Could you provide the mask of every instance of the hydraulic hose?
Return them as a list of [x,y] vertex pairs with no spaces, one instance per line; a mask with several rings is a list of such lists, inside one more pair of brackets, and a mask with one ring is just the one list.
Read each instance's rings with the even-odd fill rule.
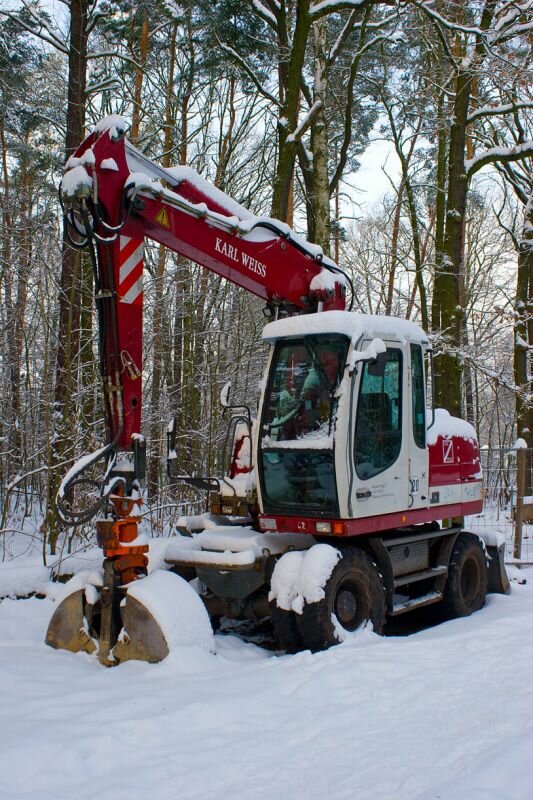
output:
[[[122,394],[119,387],[114,396],[106,385],[111,367],[116,371],[119,361],[118,326],[115,303],[116,297],[113,269],[107,245],[115,239],[105,241],[95,233],[90,218],[86,200],[82,199],[79,211],[83,224],[85,239],[83,243],[73,242],[68,232],[68,225],[72,225],[77,232],[82,233],[69,214],[65,214],[67,236],[70,242],[78,249],[84,248],[88,250],[93,274],[99,330],[98,343],[100,372],[105,396],[105,415],[109,441],[100,449],[78,461],[69,471],[61,483],[56,498],[56,508],[59,516],[65,524],[74,526],[87,523],[98,514],[114,487],[114,481],[107,482],[114,462],[113,454],[122,434],[124,418]],[[68,497],[77,485],[91,486],[99,489],[99,497],[86,508],[79,510],[69,507]],[[92,479],[85,479],[80,476],[99,461],[104,459],[108,462],[104,478],[101,483]],[[100,266],[95,248],[94,239],[98,240],[103,250]],[[111,439],[113,425],[113,395],[116,403],[116,430]],[[106,357],[106,342],[110,342],[110,350],[113,356],[113,368]],[[119,377],[117,373],[112,382],[114,386],[121,387]],[[101,214],[97,213],[94,218],[101,221]]]
[[[304,255],[309,256],[310,254],[309,250],[290,234],[291,232],[275,224],[274,221],[259,220],[256,224],[251,227],[250,230],[257,228],[263,228],[272,232],[288,241],[293,247]],[[352,311],[354,300],[354,291],[353,282],[346,272],[336,265],[325,263],[320,259],[320,265],[331,272],[343,275],[350,287],[350,302],[348,310]]]

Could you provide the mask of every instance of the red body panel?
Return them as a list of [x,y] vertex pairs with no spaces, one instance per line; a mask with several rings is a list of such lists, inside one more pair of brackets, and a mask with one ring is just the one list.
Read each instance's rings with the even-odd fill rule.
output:
[[[293,247],[284,239],[277,237],[261,242],[250,241],[212,226],[208,222],[166,204],[168,227],[155,219],[161,212],[162,202],[142,195],[146,208],[130,219],[129,226],[139,235],[143,234],[164,245],[267,301],[286,301],[298,308],[306,308],[309,304],[309,285],[321,269],[319,264]],[[328,309],[343,309],[345,304],[344,298],[338,295],[325,303]]]
[[[443,519],[479,513],[482,509],[482,501],[476,501],[469,503],[457,503],[448,505],[382,515],[373,517],[366,517],[357,519],[327,520],[320,519],[320,522],[329,521],[332,526],[332,532],[326,535],[337,537],[350,537],[368,534],[373,534],[427,522],[439,521]],[[296,532],[316,535],[316,526],[317,518],[311,517],[287,516],[280,516],[276,514],[264,514],[258,518],[276,519],[277,532]],[[342,523],[342,532],[337,533],[333,531],[333,524],[336,522]]]
[[429,486],[441,486],[481,479],[481,471],[478,444],[472,440],[456,436],[446,437],[439,435],[436,442],[428,446],[429,456]]

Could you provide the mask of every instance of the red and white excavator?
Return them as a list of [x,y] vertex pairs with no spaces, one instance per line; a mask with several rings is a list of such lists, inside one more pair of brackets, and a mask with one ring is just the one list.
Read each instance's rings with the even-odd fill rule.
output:
[[[169,642],[139,587],[146,577],[148,544],[138,530],[146,447],[141,432],[142,382],[143,242],[148,237],[264,299],[270,318],[262,336],[270,347],[256,423],[237,424],[230,473],[225,479],[196,481],[212,493],[212,510],[226,516],[226,525],[171,539],[165,557],[177,585],[194,577],[210,619],[271,617],[279,640],[288,650],[328,648],[369,621],[379,633],[387,618],[436,602],[450,615],[467,615],[483,606],[487,590],[508,591],[501,545],[486,543],[463,528],[462,517],[482,511],[482,479],[477,438],[471,425],[425,405],[431,372],[431,348],[427,335],[414,323],[392,317],[368,316],[345,310],[347,279],[337,265],[280,221],[255,217],[188,167],[164,170],[126,141],[124,120],[108,116],[68,160],[61,190],[67,228],[74,245],[88,248],[93,262],[108,441],[98,452],[79,461],[63,479],[56,503],[64,522],[75,524],[97,516],[96,532],[104,557],[103,577],[89,591],[78,583],[55,610],[45,639],[50,646],[95,652],[106,666],[134,658],[157,662],[167,655]],[[75,498],[84,488],[83,472],[101,458],[107,463],[96,502],[80,511]],[[176,436],[172,425],[169,430],[169,472],[174,473]],[[249,525],[227,525],[227,519],[253,509]]]

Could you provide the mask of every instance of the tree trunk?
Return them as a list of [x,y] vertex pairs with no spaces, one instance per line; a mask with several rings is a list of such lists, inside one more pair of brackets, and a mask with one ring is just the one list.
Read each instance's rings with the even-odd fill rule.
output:
[[321,108],[312,127],[311,134],[311,151],[313,155],[313,191],[311,197],[311,210],[313,226],[312,241],[321,246],[326,255],[330,255],[330,203],[328,165],[328,135],[325,110],[327,85],[326,80],[327,34],[326,20],[321,20],[313,25],[314,41],[314,76],[313,103],[321,102]]
[[441,354],[436,361],[435,385],[437,402],[455,416],[462,416],[462,395],[461,386],[462,368],[460,352],[462,339],[464,280],[464,224],[468,186],[465,167],[466,131],[471,82],[471,73],[459,72],[456,79],[453,109],[453,121],[450,133],[447,189],[447,206],[443,252],[443,257],[438,270],[441,293],[440,318],[438,322],[439,329],[446,334],[451,352]]
[[149,23],[146,17],[142,24],[139,42],[138,64],[135,68],[132,121],[129,139],[135,145],[138,143],[140,128],[142,100],[142,92],[144,73],[144,66],[146,62],[148,52],[149,30]]
[[[309,10],[310,0],[298,0],[289,61],[287,65],[283,64],[278,72],[280,79],[282,103],[277,129],[278,135],[278,155],[274,180],[272,204],[272,216],[282,221],[287,221],[290,202],[290,193],[297,150],[297,141],[289,137],[296,129],[298,122],[302,73],[305,57],[305,52],[310,25]],[[283,36],[280,36],[280,52],[283,45]]]
[[524,214],[524,222],[518,257],[517,282],[515,307],[514,346],[514,381],[519,390],[516,395],[517,435],[525,439],[529,448],[533,446],[533,403],[531,399],[533,390],[531,352],[533,345],[533,193],[529,198]]
[[[447,350],[435,358],[435,396],[437,404],[447,409],[452,415],[462,416],[462,355],[465,307],[464,260],[464,230],[468,183],[465,164],[468,113],[475,74],[485,55],[485,45],[482,36],[478,36],[475,51],[465,56],[460,35],[456,34],[454,49],[457,62],[454,92],[451,114],[452,118],[448,150],[447,201],[443,247],[441,256],[437,255],[435,278],[435,299],[433,307],[433,327],[439,329],[447,338]],[[494,14],[495,0],[488,0],[482,13],[480,29],[485,32],[490,26]],[[465,8],[461,5],[456,9],[460,21]]]
[[[50,551],[54,555],[58,531],[55,513],[55,499],[60,479],[57,464],[65,458],[67,447],[72,439],[74,412],[72,401],[74,362],[78,354],[80,319],[81,256],[79,251],[74,250],[64,237],[62,251],[62,264],[59,295],[59,325],[55,374],[54,403],[54,414],[56,425],[54,446],[51,450],[48,493],[48,535]],[[87,57],[87,16],[88,0],[71,0],[70,9],[69,66],[68,80],[66,134],[65,143],[66,155],[70,156],[83,139],[85,123],[85,100]]]
[[[153,353],[151,402],[151,419],[149,441],[148,476],[148,494],[151,501],[158,494],[161,457],[162,420],[161,403],[163,368],[163,325],[165,298],[165,281],[166,247],[159,245],[157,267],[155,279],[155,296],[154,300],[152,349]],[[164,152],[161,162],[163,167],[168,168],[170,164],[174,122],[174,80],[176,60],[176,42],[178,27],[175,22],[172,28],[169,60],[169,71],[166,89],[165,114]]]

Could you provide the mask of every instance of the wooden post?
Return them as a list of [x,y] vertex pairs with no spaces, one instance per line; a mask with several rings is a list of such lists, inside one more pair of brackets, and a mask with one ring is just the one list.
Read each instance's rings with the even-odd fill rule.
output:
[[527,453],[525,448],[516,449],[517,459],[517,493],[515,519],[515,529],[513,555],[515,559],[521,559],[522,539],[523,511],[523,503],[526,473]]

